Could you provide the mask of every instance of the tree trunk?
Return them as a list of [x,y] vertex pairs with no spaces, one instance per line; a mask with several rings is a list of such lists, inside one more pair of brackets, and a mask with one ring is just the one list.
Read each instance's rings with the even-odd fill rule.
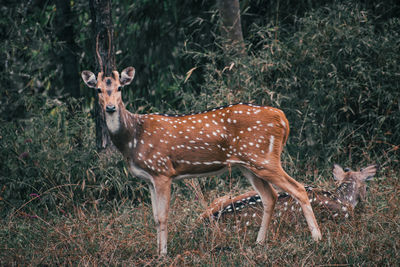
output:
[[60,61],[62,65],[63,75],[63,82],[65,90],[69,95],[75,98],[80,98],[80,82],[77,58],[75,52],[77,48],[76,44],[74,40],[74,32],[73,28],[74,18],[73,14],[71,11],[70,2],[62,0],[56,0],[56,15],[55,19],[56,27],[56,33],[58,41],[62,43],[61,49],[58,53]]
[[222,24],[221,25],[221,29],[222,35],[226,41],[224,46],[225,52],[232,51],[240,55],[244,54],[244,44],[241,23],[239,0],[218,0],[218,6],[220,14]]
[[[226,67],[230,70],[226,72],[226,81],[227,87],[231,90],[234,95],[239,96],[233,92],[241,91],[245,87],[243,83],[248,77],[247,73],[243,69],[238,60],[238,58],[246,55],[242,31],[241,22],[239,0],[218,0],[218,5],[221,22],[220,28],[222,37],[223,37],[222,45],[224,52],[224,59]],[[232,66],[236,66],[231,73]],[[232,64],[236,61],[236,65]]]
[[[105,76],[111,76],[112,71],[116,69],[115,60],[115,52],[113,40],[114,29],[113,27],[111,9],[111,0],[90,0],[89,4],[92,21],[92,29],[94,40],[93,48],[96,62],[97,61],[97,72],[103,72]],[[105,115],[99,104],[98,97],[96,93],[95,108],[96,140],[96,145],[98,150],[114,148],[109,135],[105,121]]]

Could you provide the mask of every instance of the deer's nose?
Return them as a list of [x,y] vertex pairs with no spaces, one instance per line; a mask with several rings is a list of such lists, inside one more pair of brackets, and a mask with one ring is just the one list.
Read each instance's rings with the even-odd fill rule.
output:
[[106,112],[108,113],[112,113],[116,111],[116,109],[115,105],[107,105],[106,108]]

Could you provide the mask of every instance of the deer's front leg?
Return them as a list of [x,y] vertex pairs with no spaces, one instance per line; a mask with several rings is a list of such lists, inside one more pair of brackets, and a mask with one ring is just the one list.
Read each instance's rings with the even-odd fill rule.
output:
[[167,245],[168,231],[167,227],[168,221],[168,216],[170,200],[171,188],[171,179],[167,177],[163,176],[154,177],[152,182],[149,186],[151,196],[153,212],[155,222],[157,231],[157,239],[158,255],[163,256],[167,254]]

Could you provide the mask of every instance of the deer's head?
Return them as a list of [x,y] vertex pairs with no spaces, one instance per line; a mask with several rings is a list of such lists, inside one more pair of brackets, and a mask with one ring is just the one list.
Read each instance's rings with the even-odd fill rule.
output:
[[118,131],[120,125],[119,118],[119,110],[123,105],[121,93],[121,88],[131,83],[134,77],[135,73],[135,69],[132,67],[127,67],[121,73],[121,77],[117,71],[113,71],[111,76],[105,76],[101,71],[96,78],[95,74],[90,71],[83,71],[81,75],[86,85],[91,88],[95,88],[98,95],[99,103],[106,115],[106,121],[108,128],[112,133]]
[[354,171],[350,169],[346,168],[344,171],[340,166],[335,164],[333,170],[333,174],[334,178],[339,184],[338,191],[346,201],[354,207],[356,206],[359,201],[365,200],[367,187],[366,181],[371,180],[376,173],[377,169],[377,165],[371,165],[359,171]]

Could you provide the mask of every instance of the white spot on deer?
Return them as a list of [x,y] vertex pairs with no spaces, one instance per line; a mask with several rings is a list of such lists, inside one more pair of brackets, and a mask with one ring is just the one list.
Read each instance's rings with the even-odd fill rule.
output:
[[151,144],[149,144],[149,147],[153,148],[153,145]]
[[261,163],[264,164],[269,164],[269,161],[267,160],[265,160]]
[[271,153],[273,151],[274,139],[275,138],[272,134],[270,137],[269,149],[269,153]]
[[211,126],[207,123],[204,125],[207,127]]
[[281,123],[284,128],[286,128],[286,123],[282,120],[281,119]]
[[249,131],[253,130],[249,127],[249,128],[246,129]]

